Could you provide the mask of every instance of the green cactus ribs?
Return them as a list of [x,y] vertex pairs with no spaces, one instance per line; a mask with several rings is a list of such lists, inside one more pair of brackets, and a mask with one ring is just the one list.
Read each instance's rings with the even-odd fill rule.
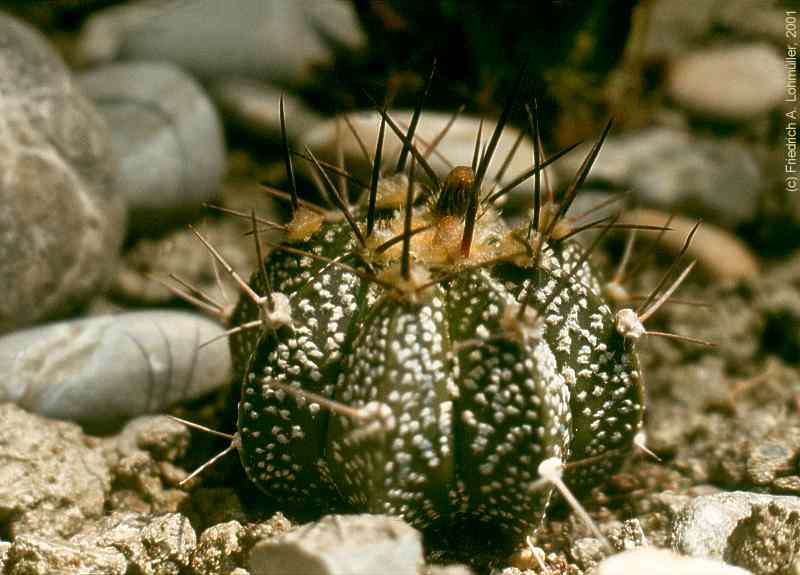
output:
[[[569,149],[544,160],[536,136],[534,165],[503,186],[486,178],[487,169],[523,74],[482,154],[478,140],[473,166],[457,166],[441,182],[414,144],[414,120],[406,133],[383,110],[368,197],[353,206],[332,183],[328,167],[306,152],[337,211],[330,212],[299,200],[294,187],[292,158],[286,145],[285,157],[294,213],[284,243],[274,245],[250,281],[254,295],[240,298],[233,323],[252,327],[231,333],[231,343],[242,382],[236,446],[247,475],[265,494],[288,507],[398,514],[428,534],[445,534],[455,541],[468,532],[497,549],[512,549],[535,531],[545,516],[553,487],[540,481],[539,467],[543,462],[562,461],[566,483],[579,493],[607,478],[631,450],[643,421],[643,389],[634,343],[645,330],[632,309],[613,312],[589,260],[594,247],[617,222],[606,219],[581,227],[565,215],[610,128],[610,123],[560,200],[540,192],[540,171]],[[495,200],[532,177],[535,181],[535,200],[530,219],[516,228],[508,225],[494,206]],[[382,141],[386,125],[405,143],[395,170],[382,173]],[[587,227],[602,230],[590,247],[583,247],[573,236]],[[533,134],[539,134],[535,114],[530,113]]]

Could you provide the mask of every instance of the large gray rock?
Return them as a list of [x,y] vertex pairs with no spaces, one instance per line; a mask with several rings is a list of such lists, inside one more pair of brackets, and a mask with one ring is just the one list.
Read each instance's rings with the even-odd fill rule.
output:
[[373,575],[377,573],[389,575],[416,575],[423,561],[420,534],[400,519],[388,516],[365,515],[331,515],[295,530],[276,540],[264,540],[254,547],[249,558],[248,567],[252,575]]
[[225,167],[225,148],[221,123],[212,103],[198,83],[176,66],[165,62],[136,62],[103,66],[83,74],[78,79],[85,92],[95,103],[111,129],[113,152],[118,165],[114,180],[114,188],[127,199],[132,232],[158,231],[195,216],[201,205],[219,194]]
[[25,534],[68,537],[79,531],[88,519],[98,517],[103,513],[106,497],[112,485],[108,467],[100,449],[73,423],[50,421],[28,413],[11,404],[0,404],[0,521],[13,538]]
[[29,410],[52,417],[72,420],[94,428],[107,428],[117,426],[133,416],[160,411],[174,403],[202,396],[227,382],[231,364],[227,340],[223,338],[201,348],[201,344],[221,335],[225,329],[213,321],[192,313],[172,311],[142,311],[49,324],[0,337],[0,401],[13,401]]
[[109,185],[112,168],[110,140],[106,126],[91,104],[75,87],[63,63],[41,34],[0,12],[0,172],[3,176],[0,186],[0,266],[0,333],[68,312],[92,298],[111,281],[124,231],[124,202]]

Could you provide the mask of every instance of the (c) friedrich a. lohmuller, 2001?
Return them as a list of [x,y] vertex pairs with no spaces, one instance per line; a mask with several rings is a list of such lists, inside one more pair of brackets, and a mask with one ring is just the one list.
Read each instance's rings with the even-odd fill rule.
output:
[[[274,245],[253,276],[232,316],[231,347],[242,389],[236,433],[228,450],[236,448],[249,478],[269,496],[287,505],[399,515],[428,534],[512,551],[542,523],[553,489],[580,492],[609,478],[640,439],[645,395],[634,344],[647,332],[642,323],[672,294],[691,268],[691,263],[672,282],[666,277],[639,309],[614,308],[606,294],[619,292],[602,283],[588,261],[593,249],[617,220],[607,218],[582,226],[566,215],[611,126],[610,122],[559,201],[541,190],[540,172],[571,148],[544,159],[539,142],[537,112],[528,108],[535,153],[531,167],[502,185],[485,176],[522,81],[523,66],[503,112],[482,153],[479,133],[472,166],[456,166],[441,180],[414,141],[422,101],[405,131],[382,109],[376,117],[380,122],[371,180],[362,200],[353,204],[334,186],[330,175],[343,169],[318,161],[311,150],[304,150],[336,210],[326,210],[297,198],[292,157],[283,137],[293,213],[284,243]],[[535,199],[528,219],[514,227],[505,222],[495,204],[499,198],[533,178]],[[387,128],[405,143],[396,164],[385,170],[381,147]],[[588,227],[601,230],[589,247],[581,245],[574,236]]]

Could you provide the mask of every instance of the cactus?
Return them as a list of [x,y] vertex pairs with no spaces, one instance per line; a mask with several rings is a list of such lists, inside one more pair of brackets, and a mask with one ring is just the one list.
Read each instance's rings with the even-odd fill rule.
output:
[[[669,227],[617,223],[619,216],[581,225],[567,214],[611,127],[610,121],[560,200],[540,191],[541,170],[576,146],[543,160],[536,111],[526,107],[534,144],[534,165],[505,185],[488,181],[486,173],[521,82],[524,66],[482,155],[479,129],[472,166],[456,166],[441,182],[414,144],[414,131],[423,105],[421,100],[405,133],[383,109],[367,198],[353,206],[336,188],[327,171],[347,175],[341,168],[320,162],[308,148],[304,158],[314,165],[334,210],[327,210],[298,198],[281,101],[285,165],[293,214],[283,243],[275,245],[264,259],[255,214],[250,213],[260,265],[247,284],[200,234],[195,232],[244,291],[230,319],[234,326],[229,332],[235,375],[241,386],[236,434],[228,435],[230,446],[183,480],[183,484],[229,451],[237,450],[248,478],[284,509],[387,513],[401,516],[436,540],[437,548],[492,549],[492,554],[519,549],[545,518],[554,487],[611,549],[574,496],[608,480],[636,445],[646,451],[642,429],[644,393],[635,346],[643,335],[659,335],[710,345],[697,339],[646,330],[643,323],[668,300],[695,265],[691,263],[669,284],[698,227],[692,229],[679,256],[637,311],[625,306],[630,300],[621,284],[635,238],[632,231],[617,272],[604,284],[589,262],[593,250],[612,227],[667,231]],[[529,221],[510,227],[496,208],[497,200],[533,176],[534,202]],[[387,124],[404,144],[394,171],[382,174],[382,145]],[[574,237],[590,228],[602,230],[587,248]]]
[[[603,285],[588,261],[593,249],[613,224],[576,227],[566,215],[610,128],[610,122],[560,201],[540,195],[540,171],[570,149],[542,161],[536,116],[528,110],[534,136],[535,165],[503,187],[483,180],[521,80],[522,72],[482,156],[476,152],[472,166],[457,166],[441,182],[414,145],[414,118],[405,134],[383,110],[368,199],[362,205],[348,206],[311,150],[306,151],[338,212],[326,211],[298,199],[288,145],[284,146],[293,210],[285,242],[272,248],[235,309],[230,343],[242,385],[237,432],[233,441],[248,477],[268,496],[290,507],[398,514],[427,533],[511,549],[542,524],[554,485],[580,493],[608,478],[630,452],[641,432],[644,400],[635,343],[646,331],[642,323],[675,289],[689,269],[656,301],[651,296],[640,313],[627,308],[614,312],[605,299]],[[496,199],[535,175],[535,201],[530,220],[517,227],[508,226],[494,206]],[[381,146],[387,124],[405,144],[394,173],[381,175]],[[603,229],[589,248],[582,247],[573,236],[589,226]],[[416,175],[417,165],[425,171],[427,180]]]

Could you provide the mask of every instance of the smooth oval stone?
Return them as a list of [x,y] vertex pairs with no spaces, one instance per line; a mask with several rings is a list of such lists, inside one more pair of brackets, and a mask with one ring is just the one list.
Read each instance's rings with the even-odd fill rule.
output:
[[30,411],[51,417],[75,421],[94,429],[113,427],[133,416],[161,411],[174,403],[199,397],[226,383],[231,364],[227,341],[224,337],[204,347],[199,346],[222,334],[225,328],[197,314],[173,311],[143,311],[49,324],[0,337],[0,371],[4,376],[0,390],[0,402],[13,401]]
[[[366,161],[356,138],[342,118],[337,131],[337,119],[329,119],[322,122],[302,137],[300,143],[301,150],[307,145],[314,154],[331,162],[337,163],[337,140],[341,139],[345,163],[348,170],[358,176],[365,182],[369,182],[371,167]],[[481,118],[461,114],[426,160],[441,179],[446,177],[452,166],[471,165],[475,147],[475,142]],[[348,112],[347,117],[372,157],[375,153],[381,119],[377,111]],[[423,152],[445,128],[452,118],[452,114],[437,112],[422,112],[415,133],[415,144]],[[487,182],[495,179],[519,135],[519,131],[512,126],[506,125],[496,148],[486,176]],[[525,136],[522,140],[509,164],[502,181],[506,183],[533,166],[534,152],[532,142]],[[396,164],[402,147],[402,142],[387,124],[385,131],[382,162],[387,169]],[[404,130],[409,126],[413,110],[394,110],[389,112],[392,119]],[[483,119],[482,140],[488,142],[497,124],[492,120]],[[517,193],[532,195],[532,178],[516,189]],[[545,169],[551,188],[557,189],[556,177],[553,170]],[[296,162],[307,170],[308,162]],[[555,151],[549,151],[543,157],[550,157]]]
[[233,2],[221,2],[217,0],[183,0],[176,2],[135,2],[109,8],[93,15],[82,30],[78,48],[80,58],[89,63],[106,62],[112,59],[140,60],[147,59],[172,61],[207,81],[230,76],[245,77],[283,84],[298,84],[308,79],[314,67],[332,60],[333,52],[329,41],[354,49],[362,47],[366,40],[353,7],[348,3],[335,0],[320,0],[296,2],[283,0],[237,0]]
[[782,59],[774,48],[766,44],[747,44],[741,45],[713,47],[688,53],[676,58],[670,63],[667,82],[667,90],[671,98],[679,105],[701,116],[732,121],[742,121],[775,108],[781,104],[784,96],[784,68]]
[[112,278],[124,232],[124,201],[109,184],[112,169],[110,140],[106,126],[92,104],[75,87],[62,61],[40,33],[0,12],[0,174],[0,261],[0,333],[68,313],[104,290]]
[[93,99],[111,129],[113,150],[118,167],[114,182],[115,188],[128,199],[131,232],[143,233],[162,230],[194,216],[204,202],[211,200],[220,193],[225,167],[225,148],[222,126],[215,108],[199,84],[175,65],[162,62],[136,62],[104,66],[81,75],[78,80],[88,96]]

